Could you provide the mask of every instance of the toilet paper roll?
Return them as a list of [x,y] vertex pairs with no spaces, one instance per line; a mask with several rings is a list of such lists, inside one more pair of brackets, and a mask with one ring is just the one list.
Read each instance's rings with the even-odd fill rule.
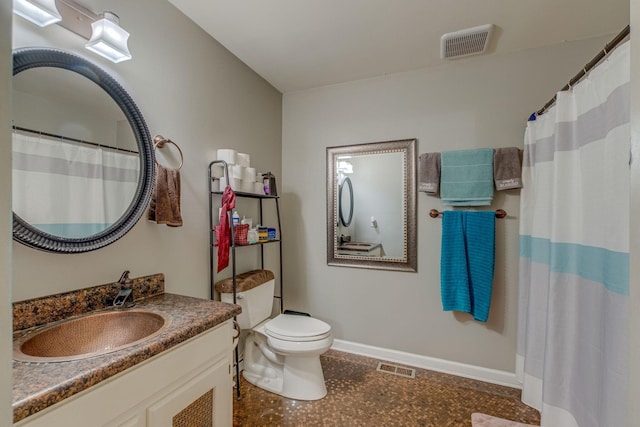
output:
[[234,191],[241,191],[241,181],[243,180],[234,177],[229,180],[229,184]]
[[242,181],[241,179],[241,183],[240,187],[241,189],[240,191],[248,193],[252,193],[254,189],[254,182],[251,180],[248,181],[243,179]]
[[230,167],[230,171],[229,172],[230,174],[233,178],[242,179],[244,175],[245,167],[244,167],[240,165],[234,165]]
[[250,165],[250,155],[246,153],[237,153],[236,156],[236,163],[240,165],[245,167],[249,167]]
[[254,188],[253,192],[257,194],[264,195],[264,187],[262,182],[255,182],[254,184]]
[[232,165],[237,163],[237,157],[236,159],[237,154],[236,150],[230,149],[218,149],[217,152],[217,160],[222,160],[226,162],[228,164]]
[[253,182],[251,183],[255,182],[256,170],[255,168],[247,167],[243,170],[243,175],[242,179],[246,181]]
[[233,190],[236,191],[240,191],[241,181],[240,179],[236,178],[226,179],[228,178],[224,176],[220,178],[220,191],[224,191],[227,185],[230,185]]
[[219,164],[214,164],[211,171],[213,179],[214,178],[219,178],[223,176],[224,174],[224,169],[223,165]]

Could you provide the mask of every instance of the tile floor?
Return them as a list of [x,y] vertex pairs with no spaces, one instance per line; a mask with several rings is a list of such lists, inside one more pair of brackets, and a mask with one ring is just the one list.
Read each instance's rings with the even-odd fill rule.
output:
[[521,403],[519,390],[416,368],[415,379],[376,371],[379,360],[330,350],[321,357],[328,393],[325,398],[317,401],[303,401],[287,399],[260,389],[242,380],[242,397],[240,401],[234,399],[234,427],[274,426],[327,427],[421,426],[428,427],[471,426],[470,416],[474,411],[524,423],[539,425],[539,415],[537,411]]

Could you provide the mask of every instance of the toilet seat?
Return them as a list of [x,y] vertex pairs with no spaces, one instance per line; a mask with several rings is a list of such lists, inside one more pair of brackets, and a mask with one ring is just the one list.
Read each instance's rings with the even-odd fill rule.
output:
[[331,335],[331,326],[321,320],[310,317],[296,315],[280,314],[266,323],[264,326],[264,330],[267,335],[273,338],[287,341],[300,342],[317,341],[325,339]]

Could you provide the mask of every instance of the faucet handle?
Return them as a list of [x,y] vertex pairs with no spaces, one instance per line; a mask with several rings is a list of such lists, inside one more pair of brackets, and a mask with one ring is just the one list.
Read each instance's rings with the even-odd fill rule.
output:
[[126,284],[129,279],[130,270],[125,270],[118,281],[119,284],[124,285]]

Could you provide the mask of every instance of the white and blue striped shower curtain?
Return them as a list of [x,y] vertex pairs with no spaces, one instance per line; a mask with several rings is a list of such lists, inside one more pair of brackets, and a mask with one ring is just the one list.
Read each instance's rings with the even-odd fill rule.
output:
[[519,315],[517,357],[517,373],[523,384],[522,401],[541,411],[542,427],[608,427],[627,426],[627,324],[629,277],[629,172],[630,150],[629,107],[630,76],[629,42],[617,49],[586,78],[569,91],[558,93],[556,106],[527,125],[523,166],[523,189],[521,193]]
[[13,148],[13,195],[12,199],[13,211],[29,223],[47,233],[62,237],[77,238],[95,234],[107,228],[121,217],[128,208],[137,188],[140,164],[139,156],[49,138],[44,136],[31,136],[14,131],[12,144]]

